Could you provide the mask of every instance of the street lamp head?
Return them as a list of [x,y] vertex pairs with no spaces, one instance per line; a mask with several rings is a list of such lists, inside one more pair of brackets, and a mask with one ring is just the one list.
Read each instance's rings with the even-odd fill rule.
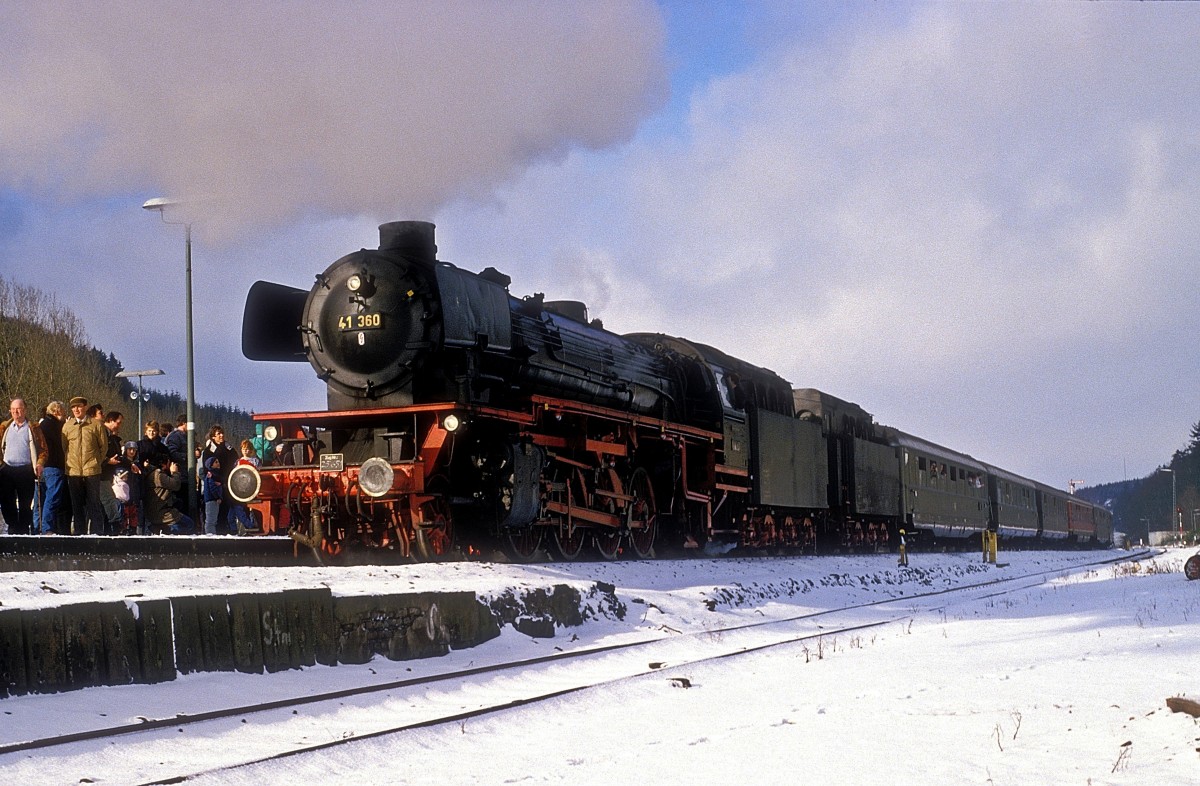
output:
[[[163,197],[151,198],[143,203],[142,207],[147,210],[157,212],[164,223],[168,224],[185,226],[189,243],[190,238],[192,218],[188,214],[189,207],[194,204],[194,200],[181,200]],[[183,220],[167,220],[168,212],[174,215],[182,215]]]
[[[192,256],[191,219],[186,217],[180,221],[168,221],[165,210],[169,207],[176,207],[182,204],[179,200],[159,197],[150,199],[143,203],[143,209],[158,212],[163,223],[183,226],[185,230],[185,324],[187,355],[186,375],[187,379],[186,411],[187,425],[187,455],[188,477],[195,477],[196,460],[194,427],[195,412],[193,317],[192,288]],[[198,505],[195,483],[188,483],[188,511],[193,515],[197,515]],[[192,204],[197,200],[189,199],[187,204]],[[139,376],[139,388],[142,383]],[[139,429],[141,428],[139,413]]]
[[114,375],[118,378],[126,378],[163,375],[166,373],[161,369],[151,369],[147,370],[121,371]]
[[142,205],[143,209],[161,212],[168,210],[183,209],[200,210],[217,202],[213,196],[205,194],[188,194],[181,197],[157,197],[146,200]]

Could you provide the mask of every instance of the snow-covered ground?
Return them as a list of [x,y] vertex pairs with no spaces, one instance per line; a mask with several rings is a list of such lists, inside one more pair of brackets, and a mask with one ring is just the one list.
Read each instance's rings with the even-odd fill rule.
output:
[[[548,639],[531,639],[509,628],[497,640],[435,660],[315,668],[273,675],[197,674],[158,686],[127,686],[0,700],[0,744],[49,734],[305,692],[316,693],[371,680],[385,682],[512,658],[547,654],[574,638],[573,646],[659,636],[670,649],[664,669],[525,708],[200,777],[201,783],[642,783],[1089,784],[1200,783],[1200,721],[1166,708],[1168,696],[1200,697],[1200,582],[1187,582],[1180,571],[1190,551],[1170,551],[1132,566],[1078,567],[1105,554],[1001,553],[1002,568],[982,565],[977,555],[914,555],[907,570],[889,556],[520,566],[464,563],[347,569],[217,569],[161,572],[0,574],[0,608],[26,608],[74,602],[328,585],[338,595],[469,588],[486,596],[567,582],[585,591],[598,581],[611,583],[628,610],[623,619],[602,617]],[[419,699],[378,697],[359,713],[349,704],[319,714],[315,709],[159,734],[154,740],[87,744],[0,756],[0,779],[6,783],[133,783],[255,759],[266,742],[331,739],[404,723],[419,713],[467,708],[545,690],[544,685],[606,675],[616,667],[617,655],[582,664],[547,666],[536,675],[480,680],[478,685],[429,689]],[[932,602],[907,600],[804,621],[806,631],[904,617],[878,627],[688,666],[671,666],[740,643],[730,634],[686,636],[741,622],[779,619],[1050,570],[1055,576],[1011,582],[1003,587]]]

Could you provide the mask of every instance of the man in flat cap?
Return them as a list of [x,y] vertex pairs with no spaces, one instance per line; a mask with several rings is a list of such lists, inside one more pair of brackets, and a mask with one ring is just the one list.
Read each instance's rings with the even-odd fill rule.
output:
[[105,519],[100,496],[101,471],[108,445],[107,433],[99,420],[86,417],[88,400],[80,395],[69,400],[72,415],[63,424],[62,439],[66,463],[67,482],[72,506],[71,532],[66,534],[99,534],[103,532]]

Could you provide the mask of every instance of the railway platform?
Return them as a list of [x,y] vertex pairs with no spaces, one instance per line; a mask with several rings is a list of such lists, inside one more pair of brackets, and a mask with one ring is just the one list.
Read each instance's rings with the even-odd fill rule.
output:
[[7,536],[0,536],[0,572],[19,571],[89,570],[93,571],[250,566],[277,567],[316,565],[401,564],[411,560],[397,552],[384,549],[347,548],[338,554],[317,553],[285,536],[56,536]]

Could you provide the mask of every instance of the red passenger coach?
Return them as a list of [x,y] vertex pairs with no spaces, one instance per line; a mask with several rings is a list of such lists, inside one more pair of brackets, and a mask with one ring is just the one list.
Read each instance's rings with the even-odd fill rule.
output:
[[1077,543],[1086,544],[1091,542],[1095,535],[1095,521],[1092,504],[1070,495],[1067,501],[1067,514],[1068,530],[1070,539]]

